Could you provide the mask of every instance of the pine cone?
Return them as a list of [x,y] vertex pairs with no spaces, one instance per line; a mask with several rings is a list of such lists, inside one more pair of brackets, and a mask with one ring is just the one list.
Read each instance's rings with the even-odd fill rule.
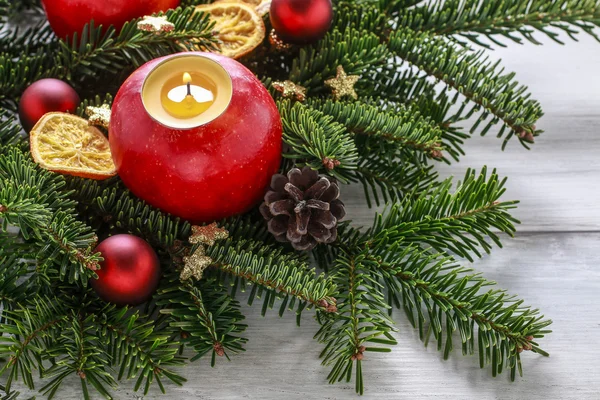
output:
[[296,250],[309,250],[313,248],[319,243],[333,243],[337,238],[337,222],[345,216],[344,204],[338,198],[340,193],[338,184],[308,167],[302,169],[292,168],[287,175],[277,174],[272,177],[270,189],[264,197],[264,202],[260,207],[261,213],[268,222],[268,230],[281,242],[289,241]]

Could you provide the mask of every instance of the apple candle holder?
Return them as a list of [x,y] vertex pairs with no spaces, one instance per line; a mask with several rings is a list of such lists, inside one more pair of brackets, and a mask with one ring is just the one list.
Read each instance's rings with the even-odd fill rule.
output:
[[278,171],[281,159],[282,124],[278,110],[268,91],[252,73],[237,61],[212,53],[192,52],[177,54],[150,61],[134,72],[121,87],[112,105],[109,139],[112,155],[120,177],[128,188],[137,196],[162,210],[195,223],[209,222],[245,212],[254,206],[262,199],[272,176]]

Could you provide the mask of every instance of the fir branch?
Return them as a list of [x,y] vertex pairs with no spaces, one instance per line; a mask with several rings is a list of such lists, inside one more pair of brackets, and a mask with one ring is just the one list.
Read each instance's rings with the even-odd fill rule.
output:
[[[263,313],[272,306],[276,297],[282,297],[284,302],[291,310],[299,299],[297,314],[305,308],[307,304],[325,309],[333,304],[330,294],[335,289],[330,281],[322,276],[317,276],[300,261],[301,257],[288,255],[264,243],[272,240],[264,228],[258,228],[243,217],[223,222],[223,227],[230,232],[230,239],[207,249],[207,255],[213,259],[221,272],[230,277],[234,283],[232,292],[234,296],[237,287],[243,287],[248,283],[255,284],[254,295],[257,290],[266,291]],[[103,189],[97,182],[87,182],[83,185],[77,180],[71,180],[73,187],[80,185],[79,202],[90,201],[88,210],[108,220],[116,227],[127,230],[170,252],[179,254],[187,247],[175,240],[187,240],[191,227],[188,222],[183,223],[145,204],[124,189],[110,188]],[[249,302],[254,301],[251,295]],[[283,305],[281,312],[285,309]]]
[[[403,309],[412,325],[418,328],[421,339],[426,342],[432,333],[437,342],[438,351],[443,349],[446,360],[453,348],[453,332],[460,331],[463,355],[474,354],[476,336],[481,368],[490,363],[493,375],[501,373],[504,367],[511,369],[511,378],[514,379],[517,369],[522,376],[520,353],[525,349],[547,356],[534,340],[550,332],[544,329],[552,322],[541,317],[537,310],[522,306],[523,301],[508,295],[502,290],[486,288],[496,285],[468,269],[453,265],[451,258],[434,254],[397,242],[388,248],[380,247],[372,250],[366,263],[371,265],[374,279],[379,279],[388,288],[390,304]],[[429,327],[424,326],[427,318]]]
[[186,239],[190,232],[191,226],[188,222],[184,222],[146,204],[120,185],[113,187],[99,182],[80,179],[69,179],[68,186],[73,189],[73,195],[77,200],[82,210],[86,213],[92,213],[98,216],[115,228],[128,231],[135,235],[143,237],[151,244],[168,250],[174,245],[176,240]]
[[[127,378],[137,378],[135,391],[143,385],[146,394],[152,382],[156,381],[160,389],[165,391],[160,379],[163,375],[178,385],[186,380],[167,367],[183,365],[184,358],[177,356],[178,344],[170,341],[170,330],[161,331],[153,319],[143,318],[137,313],[130,313],[127,308],[117,308],[113,305],[97,305],[97,298],[89,298],[72,287],[64,287],[50,298],[42,297],[30,300],[14,310],[6,312],[9,323],[0,327],[0,332],[10,336],[0,336],[0,354],[9,358],[0,372],[10,371],[7,383],[7,390],[19,376],[30,389],[34,389],[33,370],[38,369],[45,384],[40,390],[51,399],[68,376],[77,375],[81,381],[83,398],[89,399],[89,384],[105,397],[112,398],[108,390],[117,386],[112,374],[112,365],[120,366],[119,379],[127,372]],[[49,362],[50,368],[44,365]]]
[[4,149],[2,148],[13,145],[19,145],[23,147],[26,145],[26,142],[21,134],[22,130],[21,126],[16,120],[13,115],[4,109],[0,109],[0,149]]
[[191,346],[197,354],[190,361],[198,359],[210,352],[212,353],[211,366],[215,365],[217,356],[225,356],[229,359],[226,350],[237,353],[245,350],[242,346],[248,340],[239,336],[247,327],[239,321],[245,319],[241,312],[239,303],[231,298],[224,287],[217,281],[204,279],[193,286],[189,281],[183,283],[176,277],[172,277],[166,287],[160,290],[160,296],[157,304],[162,306],[160,312],[171,316],[170,326],[180,333],[184,344]]
[[67,279],[72,282],[81,280],[85,284],[87,280],[99,266],[100,256],[92,252],[92,247],[97,243],[97,237],[90,229],[71,215],[61,211],[52,212],[46,203],[39,202],[39,189],[26,186],[16,186],[14,182],[0,180],[0,215],[3,219],[3,230],[6,231],[9,224],[19,227],[21,235],[38,249],[30,254],[40,260],[46,260],[55,266],[61,279]]
[[433,125],[424,117],[417,112],[400,107],[393,111],[382,111],[380,106],[371,105],[360,102],[337,102],[327,101],[320,104],[314,103],[323,113],[332,117],[334,121],[346,126],[347,130],[354,134],[378,138],[385,141],[396,144],[403,149],[408,149],[407,154],[398,154],[402,158],[409,158],[414,151],[421,152],[431,157],[439,158],[442,148],[440,140],[441,131],[438,127]]
[[[411,101],[410,108],[428,116],[431,120],[441,131],[441,141],[444,146],[445,153],[457,162],[460,156],[465,154],[462,147],[466,140],[472,136],[469,133],[463,132],[462,128],[456,126],[456,124],[469,118],[466,116],[462,115],[461,111],[456,112],[453,107],[456,103],[458,99],[458,92],[452,99],[444,92],[437,93],[427,91],[420,94]],[[473,108],[473,113],[477,110]],[[484,130],[482,134],[487,133]]]
[[136,312],[132,313],[126,308],[118,308],[113,305],[107,305],[102,309],[94,312],[98,317],[96,323],[102,335],[99,340],[106,349],[107,354],[110,355],[110,364],[119,368],[117,379],[137,379],[133,390],[138,391],[144,385],[144,394],[147,394],[153,381],[157,383],[161,391],[166,393],[160,377],[165,377],[180,386],[187,380],[168,368],[185,365],[184,358],[178,356],[178,343],[171,340],[169,330],[162,329],[153,317],[145,317]]
[[330,92],[325,86],[323,81],[336,75],[337,66],[343,66],[345,71],[348,75],[360,75],[382,64],[389,56],[389,51],[377,35],[371,32],[349,29],[343,32],[336,30],[331,31],[325,38],[314,45],[302,48],[297,58],[293,61],[290,74],[288,79],[307,88],[310,95]]
[[55,266],[61,279],[67,279],[71,282],[80,280],[85,283],[99,266],[100,256],[91,252],[98,239],[89,227],[75,219],[72,206],[74,203],[67,199],[65,194],[57,190],[65,185],[64,179],[39,168],[20,151],[13,147],[4,154],[0,155],[0,214],[3,218],[3,231],[7,230],[9,223],[20,229],[20,235],[31,244],[35,246],[36,251],[29,254],[40,260],[46,260]]
[[104,349],[98,346],[96,329],[97,329],[95,316],[91,314],[85,316],[83,308],[68,311],[68,324],[57,336],[55,346],[48,349],[47,357],[56,360],[51,367],[44,371],[43,377],[51,380],[39,390],[50,399],[54,397],[57,391],[68,376],[77,375],[80,380],[84,400],[90,400],[88,385],[90,384],[103,396],[108,399],[112,398],[105,385],[115,389],[117,385],[109,370],[110,358]]
[[492,118],[483,129],[484,133],[500,121],[503,125],[497,137],[502,137],[506,129],[510,130],[504,139],[503,148],[512,136],[516,135],[524,145],[541,132],[536,130],[535,123],[543,115],[538,102],[530,99],[525,87],[514,81],[514,73],[505,74],[498,68],[499,62],[493,63],[481,52],[473,53],[466,49],[454,45],[443,38],[427,33],[417,33],[405,28],[392,34],[389,40],[389,48],[407,62],[446,84],[447,88],[456,90],[485,111],[471,131],[476,129],[480,123],[492,116]]
[[268,308],[272,308],[276,299],[282,298],[281,315],[287,306],[291,311],[298,300],[296,311],[299,319],[301,312],[307,307],[316,307],[322,310],[335,311],[335,301],[332,297],[335,290],[335,284],[323,275],[318,275],[296,256],[285,254],[281,250],[253,241],[238,239],[234,242],[231,238],[208,248],[206,255],[213,259],[218,275],[221,279],[229,278],[232,286],[232,296],[234,296],[238,288],[244,290],[247,285],[253,285],[248,301],[251,305],[257,295],[263,300],[262,314],[265,314]]
[[369,31],[380,35],[386,27],[387,19],[385,14],[383,14],[375,4],[371,5],[365,3],[361,4],[357,1],[349,1],[351,2],[340,1],[336,6],[336,12],[334,12],[334,18],[331,25],[336,28],[341,32],[351,29],[357,31]]
[[[20,392],[16,391],[8,391],[4,385],[0,385],[0,389],[4,394],[1,395],[0,400],[19,400],[19,399],[23,400]],[[27,400],[35,400],[35,397],[28,397]]]
[[0,48],[2,52],[15,58],[22,58],[36,53],[41,50],[45,51],[49,51],[57,48],[58,42],[52,30],[46,20],[38,22],[34,27],[29,27],[23,31],[17,28],[13,30],[7,29],[0,33]]
[[68,197],[72,192],[66,189],[66,182],[65,177],[41,168],[33,161],[28,153],[14,146],[8,146],[0,155],[0,180],[10,181],[19,186],[34,188],[39,192],[39,196],[35,199],[37,204],[46,204],[51,211],[62,211],[68,213],[73,213],[76,203]]
[[[25,277],[30,271],[26,262],[19,258],[22,255],[6,247],[10,244],[15,244],[7,237],[0,236],[0,305],[2,308],[2,314],[6,310],[11,310],[37,292],[35,285],[32,284],[32,280]],[[6,322],[3,315],[0,318],[0,324]]]
[[492,245],[486,241],[488,237],[501,248],[499,236],[491,230],[495,229],[512,236],[515,230],[514,224],[519,222],[508,213],[519,202],[511,201],[500,201],[499,199],[505,191],[504,186],[506,179],[500,180],[494,170],[488,179],[485,167],[478,176],[471,170],[467,171],[463,182],[458,184],[452,193],[452,180],[448,179],[440,184],[435,184],[432,189],[417,196],[408,196],[401,202],[390,209],[388,213],[377,217],[374,227],[366,233],[370,237],[365,244],[370,248],[375,248],[399,241],[406,243],[413,243],[431,248],[440,253],[453,253],[472,261],[472,254],[481,257],[480,248],[488,254]]
[[358,156],[356,146],[346,132],[344,126],[333,121],[333,119],[314,109],[298,103],[292,104],[288,101],[282,101],[278,104],[284,127],[284,141],[291,148],[283,156],[294,160],[296,165],[307,165],[316,170],[323,170],[328,174],[344,182],[348,180],[356,166]]
[[[343,380],[350,381],[353,373],[354,362],[356,362],[355,377],[356,392],[362,394],[364,390],[362,371],[362,362],[365,351],[386,352],[392,351],[387,347],[398,344],[389,332],[394,331],[393,322],[387,315],[385,311],[389,307],[382,292],[383,287],[366,273],[363,266],[364,254],[350,254],[343,252],[335,263],[334,281],[338,286],[338,313],[333,316],[317,314],[321,327],[315,337],[326,346],[321,353],[324,365],[332,365],[332,369],[328,377],[330,384]],[[369,344],[378,344],[384,346],[369,346]]]
[[477,44],[490,47],[487,43],[481,42],[480,35],[487,37],[494,44],[505,47],[501,40],[505,38],[520,44],[523,38],[535,44],[542,44],[533,36],[537,30],[556,42],[562,44],[557,31],[562,31],[574,40],[577,40],[577,34],[582,31],[587,33],[600,40],[595,30],[600,24],[600,2],[596,0],[529,0],[525,1],[513,0],[497,2],[482,2],[475,0],[458,0],[442,1],[438,0],[403,15],[397,24],[421,31],[428,31],[443,35],[459,35]]
[[61,330],[67,322],[67,313],[62,306],[46,298],[29,300],[31,307],[21,307],[17,309],[4,311],[4,317],[9,322],[0,326],[0,355],[8,360],[0,370],[0,374],[8,373],[6,384],[6,389],[10,391],[14,380],[21,378],[28,388],[34,389],[33,369],[43,369],[42,358],[42,353],[46,346],[44,339]]

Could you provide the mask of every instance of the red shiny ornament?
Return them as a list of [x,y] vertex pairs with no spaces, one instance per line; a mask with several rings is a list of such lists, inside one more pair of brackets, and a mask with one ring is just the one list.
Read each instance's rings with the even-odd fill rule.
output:
[[19,102],[18,111],[21,123],[25,130],[29,132],[42,116],[49,112],[65,112],[74,113],[80,103],[80,99],[76,91],[68,84],[60,80],[47,78],[37,81],[30,85],[23,93]]
[[85,25],[93,19],[95,26],[101,25],[105,27],[112,25],[118,30],[129,20],[178,7],[181,0],[41,0],[50,25],[58,37],[64,39],[76,32],[81,33]]
[[324,37],[331,25],[333,18],[333,12],[331,0],[273,0],[270,7],[270,19],[273,27],[279,38],[287,42],[295,44],[306,44],[314,42]]
[[158,258],[152,247],[145,241],[135,236],[127,234],[120,234],[105,239],[94,249],[101,254],[104,260],[101,264],[101,269],[97,271],[98,279],[92,279],[91,284],[95,291],[103,300],[120,305],[138,305],[148,300],[154,292],[159,282],[160,276],[160,266]]
[[150,204],[174,215],[195,223],[207,222],[242,213],[256,205],[262,198],[273,174],[277,172],[281,159],[282,124],[278,110],[270,94],[252,72],[236,61],[219,55],[208,53],[184,53],[187,57],[201,56],[212,60],[222,67],[231,80],[232,94],[227,108],[219,116],[203,125],[187,129],[175,129],[161,124],[151,117],[144,107],[141,94],[144,82],[149,73],[159,64],[179,55],[173,55],[150,61],[132,74],[120,89],[113,103],[109,138],[111,150],[119,175],[127,187],[136,195]]

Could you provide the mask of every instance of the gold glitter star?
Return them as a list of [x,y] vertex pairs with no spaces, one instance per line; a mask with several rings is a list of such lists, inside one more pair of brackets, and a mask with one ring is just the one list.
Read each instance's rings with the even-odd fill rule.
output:
[[158,33],[171,32],[175,29],[175,25],[167,20],[167,16],[161,16],[157,17],[151,16],[146,16],[137,23],[137,28],[142,31]]
[[203,273],[206,268],[212,264],[213,260],[209,257],[205,255],[205,250],[203,246],[200,246],[191,256],[187,256],[183,258],[184,263],[184,267],[180,275],[180,279],[183,281],[192,278],[192,277],[198,280],[202,279]]
[[189,238],[189,242],[194,244],[199,243],[211,246],[215,244],[216,241],[228,238],[229,234],[227,230],[219,227],[216,223],[212,223],[212,224],[204,226],[192,226],[192,234]]
[[345,96],[349,96],[356,100],[358,96],[354,88],[355,83],[356,84],[360,77],[356,75],[352,75],[348,76],[341,65],[337,67],[337,77],[329,79],[325,81],[326,86],[330,87],[332,89],[333,99],[338,100]]
[[274,29],[270,31],[269,37],[269,41],[271,45],[275,50],[280,51],[287,51],[291,49],[292,45],[283,41],[276,33]]
[[294,98],[302,103],[306,98],[306,88],[303,87],[292,82],[292,81],[287,80],[279,83],[279,81],[273,82],[273,86],[277,91],[281,92],[284,98]]
[[111,113],[111,109],[108,104],[104,104],[100,107],[87,106],[85,112],[89,117],[88,121],[89,125],[93,125],[102,126],[107,129],[109,128]]

